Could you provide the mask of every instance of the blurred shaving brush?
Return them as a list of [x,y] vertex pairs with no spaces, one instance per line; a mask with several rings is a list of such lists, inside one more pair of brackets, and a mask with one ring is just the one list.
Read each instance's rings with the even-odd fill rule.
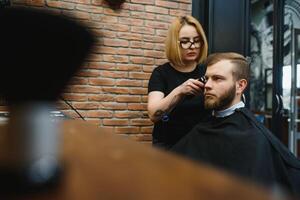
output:
[[11,111],[7,132],[0,132],[4,138],[3,146],[0,146],[0,190],[13,191],[18,190],[25,191],[40,188],[45,185],[52,183],[57,179],[60,170],[59,147],[59,121],[51,118],[50,111],[54,109],[54,103],[74,73],[79,69],[92,46],[94,40],[91,34],[81,25],[64,17],[52,14],[47,12],[23,8],[3,8],[0,13],[0,24],[1,28],[0,35],[0,94],[4,96],[7,100]]

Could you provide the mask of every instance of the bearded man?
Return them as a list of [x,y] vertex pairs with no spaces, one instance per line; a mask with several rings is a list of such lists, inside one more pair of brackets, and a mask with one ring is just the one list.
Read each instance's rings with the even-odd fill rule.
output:
[[212,110],[212,115],[208,120],[197,125],[181,140],[171,150],[199,161],[205,162],[211,165],[267,186],[281,188],[294,194],[300,195],[300,161],[267,129],[261,124],[256,121],[253,115],[245,106],[241,99],[248,82],[249,76],[249,65],[245,57],[236,53],[218,53],[208,56],[206,63],[207,69],[205,74],[206,80],[204,88],[204,94],[205,108]]

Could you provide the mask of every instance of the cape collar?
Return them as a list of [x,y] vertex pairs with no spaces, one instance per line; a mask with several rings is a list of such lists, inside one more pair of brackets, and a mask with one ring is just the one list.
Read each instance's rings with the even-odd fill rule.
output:
[[230,115],[234,113],[236,109],[245,107],[245,105],[241,100],[240,102],[226,109],[221,111],[217,111],[213,110],[212,115],[216,117],[225,117]]

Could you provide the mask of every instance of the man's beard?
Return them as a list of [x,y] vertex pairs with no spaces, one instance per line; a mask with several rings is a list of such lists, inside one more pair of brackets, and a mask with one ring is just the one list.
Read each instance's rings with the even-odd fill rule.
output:
[[236,93],[236,88],[234,83],[233,86],[228,89],[229,90],[225,92],[224,95],[223,95],[218,98],[205,98],[205,100],[204,105],[206,109],[217,110],[217,111],[222,110],[223,110],[229,107],[230,103],[231,104],[235,97]]

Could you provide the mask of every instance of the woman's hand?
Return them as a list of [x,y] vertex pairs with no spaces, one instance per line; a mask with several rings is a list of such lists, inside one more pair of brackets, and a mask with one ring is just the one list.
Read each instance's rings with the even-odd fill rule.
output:
[[187,95],[193,95],[197,96],[201,94],[203,92],[204,84],[200,81],[197,79],[189,79],[183,83],[178,87],[179,91],[180,94]]
[[148,94],[148,114],[152,122],[156,122],[160,120],[162,116],[166,113],[168,113],[184,98],[188,95],[198,95],[202,93],[204,86],[204,84],[200,81],[196,79],[189,79],[183,83],[173,90],[169,95],[165,96],[163,92],[157,91],[153,91]]

